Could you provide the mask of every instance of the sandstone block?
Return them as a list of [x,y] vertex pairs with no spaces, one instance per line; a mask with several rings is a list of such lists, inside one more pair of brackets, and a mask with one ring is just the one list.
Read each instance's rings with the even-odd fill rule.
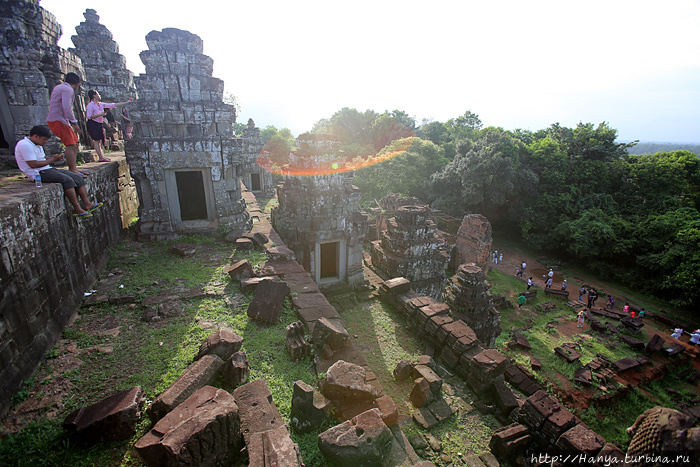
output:
[[222,368],[222,376],[224,384],[229,388],[235,388],[242,384],[246,383],[250,374],[250,367],[247,355],[243,352],[235,352],[227,359]]
[[239,351],[243,343],[243,339],[230,329],[221,328],[209,336],[201,345],[195,360],[199,359],[205,355],[214,354],[221,358],[224,361],[230,358],[234,353]]
[[316,429],[329,417],[330,405],[330,401],[312,387],[304,382],[300,380],[295,382],[293,390],[290,418],[290,423],[293,429],[301,433],[305,433]]
[[223,268],[223,272],[228,275],[232,280],[239,281],[247,279],[255,276],[252,266],[248,260],[242,260],[230,265],[228,265]]
[[414,407],[418,408],[422,407],[434,399],[435,395],[431,392],[429,383],[425,378],[421,377],[415,380],[414,386],[410,395],[410,399]]
[[212,384],[216,378],[224,363],[217,355],[206,355],[201,358],[190,365],[161,395],[156,398],[147,411],[151,421],[156,422],[188,398],[198,390],[205,386]]
[[352,401],[373,400],[381,396],[378,390],[373,386],[367,383],[365,369],[358,365],[340,360],[335,363],[327,370],[325,379],[322,387],[322,391],[325,396],[332,400],[338,399]]
[[254,467],[302,467],[304,466],[298,446],[292,439],[286,425],[282,425],[268,431],[253,433],[250,438],[250,442],[247,447],[249,461],[248,465]]
[[374,466],[380,467],[384,465],[390,453],[393,439],[393,434],[382,420],[379,409],[371,409],[341,424],[334,427],[319,435],[318,439],[319,449],[334,465],[341,467]]
[[265,380],[259,379],[240,386],[233,391],[233,396],[238,405],[241,424],[241,429],[246,444],[250,445],[251,436],[255,433],[260,433],[271,430],[284,425],[284,422],[272,400],[272,395]]
[[272,325],[277,322],[282,312],[282,307],[285,299],[289,293],[289,288],[285,282],[264,281],[259,283],[253,300],[249,305],[247,312],[249,318],[262,321]]
[[328,319],[324,317],[318,319],[313,329],[311,341],[316,349],[320,349],[327,345],[330,349],[337,350],[344,346],[348,339],[349,335],[342,322],[338,319]]
[[143,403],[144,392],[139,385],[130,389],[117,393],[89,406],[79,408],[67,416],[62,425],[69,432],[76,433],[81,438],[90,443],[105,440],[122,440],[127,439],[135,433],[135,426],[138,421]]
[[578,424],[561,435],[556,444],[557,447],[570,454],[579,454],[583,453],[587,456],[594,456],[606,445],[605,440],[592,430],[582,424]]
[[232,464],[239,458],[242,445],[238,408],[233,397],[226,391],[209,386],[205,386],[197,391],[171,412],[165,416],[145,435],[135,445],[136,450],[147,466],[182,465],[213,466]]

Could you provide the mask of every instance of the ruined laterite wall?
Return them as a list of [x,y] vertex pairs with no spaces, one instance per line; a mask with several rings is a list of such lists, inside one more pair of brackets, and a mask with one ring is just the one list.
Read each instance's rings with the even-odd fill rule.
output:
[[110,248],[118,242],[124,223],[122,218],[128,219],[137,209],[134,185],[130,181],[128,166],[123,158],[114,162],[101,165],[94,170],[83,169],[91,173],[87,181],[89,197],[106,203],[92,217],[79,220],[72,217],[72,209],[64,196],[61,184],[45,184],[41,189],[24,180],[10,183],[2,187],[0,198],[0,315],[0,417],[4,416],[9,407],[11,396],[36,369],[49,349],[57,342],[63,329],[77,311],[84,293],[98,277],[106,264]]

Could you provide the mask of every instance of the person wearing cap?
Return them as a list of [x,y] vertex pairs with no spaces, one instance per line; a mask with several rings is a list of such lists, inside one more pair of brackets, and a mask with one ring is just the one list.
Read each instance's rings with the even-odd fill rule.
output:
[[672,338],[676,339],[680,339],[680,338],[683,333],[683,329],[679,327],[680,328],[675,328],[673,333],[671,335]]
[[567,289],[567,281],[565,278],[562,283],[561,290],[564,291]]
[[700,329],[696,329],[691,335],[689,342],[692,345],[700,345]]

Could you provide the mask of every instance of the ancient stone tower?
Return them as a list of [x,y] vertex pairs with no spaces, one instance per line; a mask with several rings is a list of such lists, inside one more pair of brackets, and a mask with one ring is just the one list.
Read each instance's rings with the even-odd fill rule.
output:
[[344,282],[355,284],[364,280],[362,264],[362,242],[368,230],[368,217],[360,211],[360,193],[358,188],[352,185],[355,174],[351,171],[344,171],[345,159],[338,150],[339,144],[332,136],[306,133],[297,138],[298,150],[290,155],[289,173],[277,189],[279,205],[272,212],[273,226],[304,267],[319,285],[323,285]]
[[[74,72],[84,77],[84,70],[80,58],[72,52],[60,48],[57,43],[62,33],[62,28],[57,22],[55,16],[42,8],[37,0],[0,0],[0,154],[14,163],[13,153],[16,142],[29,134],[30,128],[36,125],[45,125],[48,112],[50,91],[63,80],[65,73]],[[53,137],[45,151],[50,154],[61,147]],[[79,116],[84,107],[81,99],[75,99],[76,117],[84,123]]]
[[495,344],[495,340],[501,334],[500,323],[500,313],[494,308],[489,291],[490,287],[486,282],[486,276],[483,270],[475,263],[467,263],[459,266],[456,274],[451,279],[444,292],[444,300],[455,315],[473,329],[480,341],[492,349]]
[[[243,168],[260,149],[260,139],[247,140],[235,137],[232,130],[236,117],[235,107],[223,102],[224,82],[212,76],[214,60],[203,54],[203,43],[200,37],[184,30],[170,28],[160,31],[152,31],[145,37],[149,48],[140,54],[146,73],[133,78],[140,97],[130,112],[135,128],[135,137],[127,142],[125,151],[140,197],[138,236],[147,239],[169,239],[181,234],[236,231],[241,232],[250,227],[250,221],[241,192],[241,176]],[[255,133],[255,127],[247,131]]]
[[136,99],[136,90],[133,79],[133,73],[126,68],[126,58],[120,54],[118,45],[113,39],[112,33],[103,25],[99,23],[99,17],[94,9],[87,9],[84,13],[85,21],[76,27],[77,35],[73,35],[71,39],[76,48],[70,50],[81,57],[85,71],[83,88],[93,89],[99,92],[103,100],[110,102],[126,101],[130,98]]
[[437,234],[437,226],[431,218],[431,211],[428,206],[420,205],[404,205],[396,208],[392,211],[393,216],[386,220],[386,230],[382,234],[381,240],[373,241],[371,251],[372,265],[390,277],[404,277],[411,281],[411,286],[414,291],[427,295],[437,300],[441,300],[443,288],[445,284],[445,269],[449,260],[449,255],[441,249],[443,243]]

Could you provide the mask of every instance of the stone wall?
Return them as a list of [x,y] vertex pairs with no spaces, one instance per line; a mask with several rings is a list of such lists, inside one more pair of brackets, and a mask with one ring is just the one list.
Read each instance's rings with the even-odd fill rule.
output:
[[[236,117],[235,107],[223,102],[224,82],[212,76],[213,60],[204,54],[202,39],[189,32],[171,28],[151,32],[145,38],[150,49],[141,53],[146,73],[134,78],[139,95],[138,101],[132,106],[131,115],[135,128],[135,137],[127,142],[125,150],[140,197],[139,224],[139,239],[169,239],[186,233],[215,234],[221,230],[242,232],[250,227],[250,220],[241,195],[240,180],[244,164],[253,163],[261,145],[259,138],[249,140],[233,137],[233,127]],[[192,197],[192,183],[177,180],[184,172],[200,181],[196,195],[202,198],[192,215],[184,215],[183,202]]]
[[2,294],[0,301],[0,418],[7,412],[12,394],[20,388],[21,383],[35,371],[45,354],[57,341],[64,327],[77,312],[84,293],[97,278],[107,262],[109,247],[114,246],[119,240],[123,225],[120,206],[125,206],[134,211],[133,187],[118,191],[126,182],[128,168],[125,161],[98,165],[95,170],[83,169],[92,173],[87,180],[89,197],[105,203],[91,218],[77,219],[72,217],[72,211],[59,184],[45,184],[41,189],[24,180],[10,183],[4,186],[0,195],[0,287]]
[[[14,145],[29,133],[30,128],[36,125],[46,124],[46,117],[48,113],[50,92],[56,84],[61,83],[66,72],[77,72],[81,77],[85,75],[81,59],[76,55],[59,47],[57,42],[62,33],[61,27],[57,22],[55,16],[42,8],[36,0],[0,0],[0,126],[2,133],[0,140],[0,151],[7,155],[14,154]],[[76,116],[84,127],[84,119],[78,116],[84,115],[85,104],[80,99],[76,99],[75,106]],[[57,152],[60,147],[60,143],[57,138],[52,138],[46,146],[47,153]],[[14,164],[14,157],[5,157],[7,163]]]
[[491,263],[492,229],[490,224],[486,217],[480,214],[469,214],[465,215],[459,228],[452,254],[451,263],[451,268],[456,269],[462,264],[469,263],[475,263],[487,273]]

